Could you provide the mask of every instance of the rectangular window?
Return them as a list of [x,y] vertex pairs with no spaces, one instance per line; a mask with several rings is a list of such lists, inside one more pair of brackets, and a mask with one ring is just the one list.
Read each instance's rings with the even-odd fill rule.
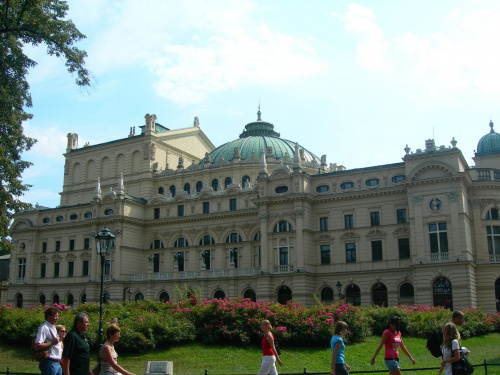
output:
[[319,225],[320,223],[320,231],[328,231],[328,217],[323,217],[318,220],[320,220]]
[[179,273],[184,271],[184,252],[177,252],[177,263]]
[[209,214],[210,212],[210,202],[203,202],[203,214]]
[[407,223],[407,210],[405,209],[397,209],[397,222],[398,224],[402,224]]
[[209,250],[205,250],[203,251],[202,252],[202,261],[204,264],[206,270],[210,270],[211,268],[211,251]]
[[46,263],[41,263],[40,266],[40,278],[45,278],[46,276]]
[[60,241],[56,241],[55,246],[55,250],[56,252],[60,251]]
[[279,250],[279,265],[288,265],[289,260],[288,257],[289,252],[288,251],[288,247],[280,247]]
[[84,260],[82,266],[82,276],[88,276],[89,274],[89,260]]
[[46,253],[47,249],[47,242],[42,242],[42,253]]
[[383,259],[382,250],[382,241],[380,240],[376,240],[378,241],[371,241],[372,253],[372,261],[379,261]]
[[111,261],[108,259],[105,260],[104,270],[104,274],[107,276],[109,276],[111,273],[111,269],[110,271],[111,265]]
[[447,253],[448,249],[447,230],[446,223],[435,223],[433,224],[429,224],[429,233],[430,239],[431,253]]
[[160,208],[154,208],[154,219],[160,219]]
[[24,279],[26,274],[26,258],[19,258],[18,263],[19,266],[18,271],[18,278],[20,279]]
[[231,198],[229,204],[230,202],[230,211],[236,211],[237,209],[237,202],[236,198]]
[[345,227],[345,229],[350,229],[354,228],[354,226],[353,215],[344,215]]
[[330,245],[321,245],[320,248],[321,265],[322,264],[330,264]]
[[348,263],[352,263],[356,262],[356,248],[355,243],[347,243],[345,244],[346,254],[346,262]]
[[75,249],[75,240],[73,239],[72,238],[69,242],[69,249],[70,251]]
[[488,251],[490,255],[500,255],[500,226],[488,226],[486,227],[487,231],[487,235]]
[[178,210],[178,216],[180,217],[184,216],[184,205],[179,205],[177,206]]
[[68,277],[73,277],[74,273],[74,261],[70,261],[69,263],[68,261]]
[[378,212],[370,212],[370,225],[373,226],[380,226],[380,213]]
[[398,240],[399,258],[402,259],[409,259],[410,257],[410,239],[408,238],[400,238]]
[[159,253],[155,253],[154,255],[153,262],[153,272],[155,273],[159,273],[160,271],[160,255]]
[[85,238],[84,241],[84,249],[89,249],[90,247],[90,238]]
[[58,278],[59,276],[60,264],[61,263],[57,262],[55,263],[54,264],[54,278]]

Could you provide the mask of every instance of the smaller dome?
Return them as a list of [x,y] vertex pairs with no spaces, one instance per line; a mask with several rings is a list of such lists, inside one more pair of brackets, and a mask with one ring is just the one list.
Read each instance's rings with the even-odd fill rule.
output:
[[496,133],[493,129],[494,123],[490,120],[489,126],[491,127],[490,132],[482,137],[479,141],[477,147],[477,151],[474,156],[486,156],[500,153],[500,134]]

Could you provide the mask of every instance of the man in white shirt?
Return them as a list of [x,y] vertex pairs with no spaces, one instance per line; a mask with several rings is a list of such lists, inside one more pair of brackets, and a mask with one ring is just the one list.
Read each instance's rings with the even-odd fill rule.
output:
[[58,319],[58,309],[54,307],[49,307],[45,312],[45,321],[39,328],[35,340],[34,350],[48,350],[48,358],[40,363],[39,368],[42,375],[62,375],[62,370],[60,362],[62,354],[62,348],[57,331],[56,326],[55,326]]

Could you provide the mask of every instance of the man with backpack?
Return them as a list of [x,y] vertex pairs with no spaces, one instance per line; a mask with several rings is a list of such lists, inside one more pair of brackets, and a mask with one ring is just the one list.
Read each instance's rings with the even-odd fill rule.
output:
[[33,348],[35,351],[48,350],[48,357],[38,365],[42,375],[62,375],[62,370],[60,362],[62,354],[62,346],[55,326],[58,319],[58,309],[54,307],[50,307],[45,310],[45,321],[38,329]]
[[[428,338],[427,343],[427,348],[433,356],[437,358],[442,356],[441,346],[443,341],[443,335],[440,329],[440,331],[434,333]],[[462,325],[465,320],[464,313],[459,310],[453,312],[452,317],[452,323],[458,327]]]

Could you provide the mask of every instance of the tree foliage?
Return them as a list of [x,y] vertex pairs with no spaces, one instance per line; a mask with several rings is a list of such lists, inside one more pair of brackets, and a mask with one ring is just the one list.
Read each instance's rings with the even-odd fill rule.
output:
[[74,44],[85,37],[70,20],[65,19],[69,7],[65,1],[51,0],[1,0],[0,5],[0,241],[7,247],[8,226],[15,212],[29,208],[29,204],[21,202],[20,197],[31,186],[22,182],[21,173],[33,163],[21,159],[21,154],[31,148],[36,140],[25,135],[21,124],[33,116],[24,109],[33,106],[27,79],[28,70],[37,64],[22,51],[25,45],[37,46],[44,44],[49,55],[63,58],[68,71],[76,76],[76,85],[83,86],[90,86],[90,75],[85,65],[86,52],[74,47]]

